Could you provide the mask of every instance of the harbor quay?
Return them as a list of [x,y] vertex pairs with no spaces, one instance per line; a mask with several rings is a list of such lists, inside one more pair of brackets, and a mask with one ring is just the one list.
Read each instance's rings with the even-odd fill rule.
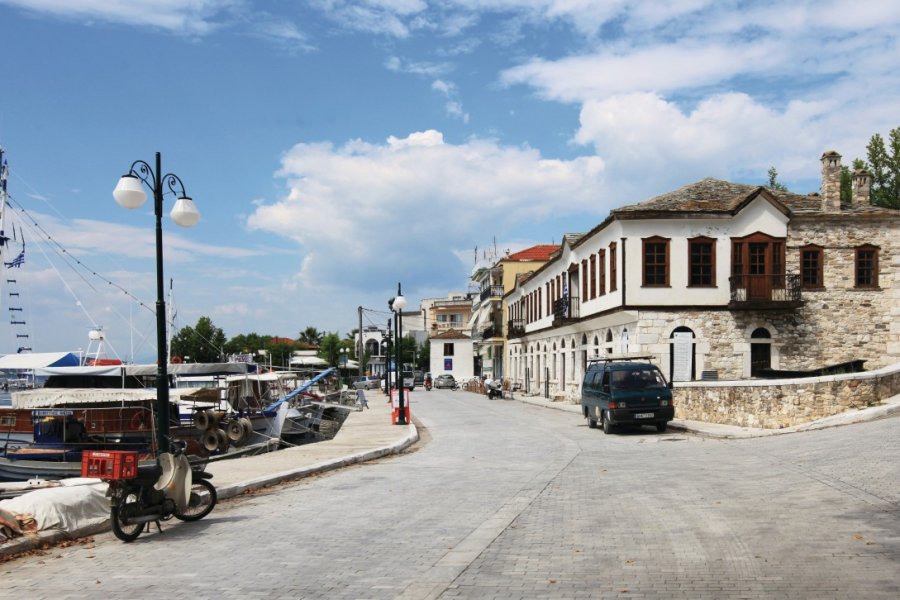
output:
[[435,390],[412,394],[413,426],[392,426],[389,406],[378,393],[369,394],[370,409],[352,413],[334,440],[210,465],[223,502],[204,520],[194,523],[168,522],[126,545],[101,529],[79,543],[54,546],[0,563],[0,598],[130,597],[221,598],[866,598],[900,598],[900,494],[897,455],[900,450],[900,399],[790,431],[774,432],[674,421],[666,434],[647,428],[607,434],[588,427],[575,406],[520,396],[495,400],[463,391]]

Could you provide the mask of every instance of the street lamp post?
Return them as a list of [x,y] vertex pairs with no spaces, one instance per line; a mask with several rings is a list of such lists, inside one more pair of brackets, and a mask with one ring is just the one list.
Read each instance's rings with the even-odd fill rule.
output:
[[402,310],[406,304],[406,299],[402,296],[400,283],[398,281],[398,290],[397,295],[391,303],[391,309],[396,315],[395,320],[397,329],[396,340],[396,358],[395,358],[397,373],[398,401],[399,413],[397,423],[399,425],[406,425],[403,378],[402,375]]
[[170,173],[163,175],[161,169],[161,155],[158,151],[155,155],[155,170],[146,162],[141,160],[135,161],[127,173],[121,177],[112,194],[119,205],[129,209],[136,209],[143,205],[147,197],[142,184],[149,188],[153,194],[155,219],[157,292],[156,311],[158,361],[157,376],[157,454],[168,452],[169,446],[169,386],[167,368],[166,314],[164,296],[162,229],[161,221],[164,190],[162,185],[166,185],[171,193],[176,194],[176,202],[169,216],[179,226],[190,227],[199,222],[200,214],[193,200],[186,195],[184,185],[177,175]]
[[391,382],[389,366],[389,362],[391,350],[391,341],[392,337],[391,326],[391,319],[388,319],[386,332],[383,336],[382,344],[383,348],[384,371],[385,385],[385,393],[390,398],[390,382]]

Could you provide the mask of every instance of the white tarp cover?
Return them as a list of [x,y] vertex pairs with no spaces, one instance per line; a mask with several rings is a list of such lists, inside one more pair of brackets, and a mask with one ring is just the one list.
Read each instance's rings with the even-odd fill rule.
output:
[[7,370],[24,369],[28,370],[53,366],[78,365],[80,362],[77,356],[69,352],[58,352],[56,353],[34,353],[10,354],[0,357],[0,370]]
[[327,366],[328,364],[326,360],[313,356],[298,356],[291,358],[290,365],[313,366]]
[[36,408],[42,408],[75,404],[80,405],[98,403],[110,403],[117,402],[126,403],[150,400],[156,400],[156,389],[120,389],[98,388],[40,388],[40,389],[15,392],[11,394],[11,401],[12,407],[29,409]]
[[292,372],[266,372],[268,373],[237,375],[231,375],[226,378],[226,382],[243,381],[254,381],[271,382],[292,379],[296,379],[298,375]]
[[55,529],[71,532],[102,525],[109,519],[110,507],[109,500],[105,496],[107,484],[98,479],[73,478],[62,480],[59,487],[39,489],[11,499],[0,501],[0,512],[15,515],[20,522],[29,518],[34,518],[34,532]]
[[[66,406],[79,406],[102,403],[117,403],[126,404],[157,400],[156,388],[130,389],[94,388],[40,388],[40,389],[15,392],[11,393],[11,404],[13,408],[33,409]],[[218,390],[209,388],[178,388],[169,390],[170,402],[189,401],[198,400],[208,402],[217,400]]]
[[[248,363],[180,363],[166,365],[166,370],[169,375],[216,375],[241,374],[255,371],[256,365]],[[146,365],[127,365],[125,369],[127,375],[144,376],[157,375],[157,364],[148,364]]]
[[79,375],[102,376],[122,376],[123,365],[114,365],[110,366],[67,366],[39,368],[35,369],[35,376],[66,376]]

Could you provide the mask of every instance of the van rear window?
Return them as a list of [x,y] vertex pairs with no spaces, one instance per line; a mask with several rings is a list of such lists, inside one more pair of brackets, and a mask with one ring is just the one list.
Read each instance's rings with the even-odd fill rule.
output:
[[665,388],[666,385],[661,373],[655,369],[642,369],[638,370],[624,370],[612,372],[612,385],[613,389],[626,390],[637,390],[655,388]]

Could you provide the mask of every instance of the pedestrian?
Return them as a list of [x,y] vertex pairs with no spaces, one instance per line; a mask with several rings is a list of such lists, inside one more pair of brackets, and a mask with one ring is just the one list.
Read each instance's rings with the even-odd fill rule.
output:
[[356,404],[360,409],[364,408],[368,409],[369,408],[365,394],[365,390],[362,388],[358,388],[356,392]]

